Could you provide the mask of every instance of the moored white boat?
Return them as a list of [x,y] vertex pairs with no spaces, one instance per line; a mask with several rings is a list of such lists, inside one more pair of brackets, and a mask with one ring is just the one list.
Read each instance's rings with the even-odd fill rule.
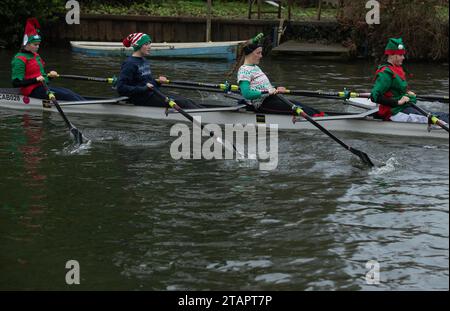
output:
[[[373,109],[361,113],[349,114],[331,114],[327,116],[313,118],[330,131],[341,131],[358,133],[412,137],[436,138],[449,140],[449,136],[447,132],[439,128],[434,128],[428,131],[427,124],[390,122],[382,121],[369,116],[377,110]],[[318,130],[311,123],[302,118],[297,118],[294,123],[292,115],[270,114],[264,114],[248,111],[244,104],[228,107],[211,107],[203,109],[185,110],[194,116],[200,116],[202,123],[229,124],[277,124],[279,129],[292,130]],[[75,113],[101,115],[115,115],[163,120],[182,121],[187,121],[182,115],[174,111],[169,111],[169,115],[165,115],[165,108],[155,107],[134,106],[126,102],[126,96],[108,99],[96,100],[89,100],[85,102],[59,102],[67,115]],[[0,107],[21,110],[41,110],[57,112],[56,108],[49,105],[48,101],[19,95],[17,89],[0,89]]]
[[[200,42],[178,43],[153,43],[151,52],[149,56],[151,58],[163,57],[172,58],[190,58],[213,59],[221,59],[234,60],[237,56],[238,44],[245,41],[228,41],[224,42]],[[131,55],[133,51],[131,47],[129,48],[124,47],[121,42],[101,42],[79,41],[71,41],[70,43],[73,51],[93,56],[98,56]]]

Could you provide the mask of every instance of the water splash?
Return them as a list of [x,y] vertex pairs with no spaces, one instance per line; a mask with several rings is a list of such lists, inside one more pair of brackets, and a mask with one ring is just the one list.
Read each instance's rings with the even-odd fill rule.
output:
[[396,166],[397,168],[400,164],[395,157],[392,157],[388,159],[384,165],[377,167],[373,168],[369,173],[369,175],[373,176],[374,175],[382,175],[390,173],[396,170]]
[[84,154],[85,154],[90,150],[92,145],[92,141],[90,139],[82,144],[78,145],[79,144],[72,144],[68,146],[67,146],[60,152],[57,154],[64,155]]

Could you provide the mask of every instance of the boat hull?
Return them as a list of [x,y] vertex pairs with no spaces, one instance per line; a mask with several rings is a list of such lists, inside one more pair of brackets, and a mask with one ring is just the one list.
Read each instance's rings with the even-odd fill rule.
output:
[[[395,136],[433,138],[449,140],[449,134],[441,129],[434,129],[428,132],[426,124],[410,123],[388,122],[368,117],[364,118],[346,118],[346,116],[330,116],[313,118],[331,131]],[[259,114],[242,108],[234,111],[206,111],[185,110],[194,116],[201,117],[202,123],[227,124],[247,124],[264,125],[275,124],[282,130],[318,130],[315,126],[302,118],[297,118],[295,123],[291,115],[271,114]],[[170,111],[166,117],[165,108],[136,106],[125,103],[90,104],[80,105],[75,102],[69,103],[60,102],[66,114],[83,114],[104,115],[123,116],[163,120],[179,121],[186,122],[185,117],[174,111]],[[56,108],[50,105],[48,101],[27,97],[10,92],[0,91],[0,107],[18,110],[32,110],[57,112]]]
[[[232,41],[228,42],[215,42],[183,43],[153,43],[149,58],[182,58],[205,59],[225,59],[231,61],[236,59],[237,55],[238,45],[241,41]],[[72,50],[75,52],[81,53],[92,56],[126,56],[131,55],[133,51],[132,48],[127,48],[118,42],[103,42],[71,41]]]

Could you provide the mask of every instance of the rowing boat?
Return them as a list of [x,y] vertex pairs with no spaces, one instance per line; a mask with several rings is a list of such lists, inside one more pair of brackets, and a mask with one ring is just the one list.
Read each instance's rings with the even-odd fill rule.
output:
[[[327,116],[313,118],[331,131],[339,131],[383,135],[390,135],[408,137],[417,137],[449,139],[448,133],[439,128],[427,129],[427,124],[390,122],[374,119],[371,115],[375,113],[378,108],[373,108],[360,113],[327,113]],[[258,125],[269,124],[277,124],[279,129],[288,130],[318,130],[311,123],[301,118],[295,118],[291,115],[254,113],[245,105],[235,105],[223,107],[211,106],[207,108],[186,110],[190,115],[201,117],[202,123],[227,124],[254,124]],[[128,97],[118,97],[105,99],[91,99],[81,102],[67,102],[59,101],[65,113],[70,114],[78,113],[100,115],[114,115],[164,120],[181,121],[186,121],[183,116],[175,111],[171,111],[166,115],[166,109],[162,107],[151,107],[135,106],[127,102]],[[56,108],[49,104],[48,100],[43,100],[20,95],[17,89],[0,89],[0,107],[21,110],[40,110],[57,112]]]
[[[201,42],[179,43],[153,43],[151,47],[153,49],[148,57],[155,58],[186,58],[219,59],[235,60],[237,56],[238,44],[245,41],[228,41],[226,42]],[[120,42],[100,42],[78,41],[71,41],[70,43],[73,51],[93,56],[120,56],[131,55],[133,51],[131,47],[127,48]]]

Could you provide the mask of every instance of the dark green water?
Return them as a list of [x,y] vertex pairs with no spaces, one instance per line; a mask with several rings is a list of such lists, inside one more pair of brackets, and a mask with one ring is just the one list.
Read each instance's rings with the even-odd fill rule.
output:
[[[448,141],[338,133],[339,137],[349,144],[368,153],[381,167],[369,171],[328,138],[315,132],[279,132],[279,165],[275,171],[260,171],[256,162],[227,160],[173,160],[168,151],[174,138],[169,135],[170,123],[135,118],[83,115],[70,115],[70,119],[91,141],[90,147],[76,151],[59,114],[31,113],[0,109],[0,289],[173,290],[427,290],[448,290],[449,274],[449,148]],[[299,58],[267,59],[261,65],[276,84],[299,89],[339,90],[346,86],[358,90],[369,90],[375,66],[366,62],[340,63],[310,61]],[[64,74],[110,76],[118,72],[122,60],[117,58],[98,59],[72,54],[69,50],[44,48],[41,52],[49,68]],[[222,82],[229,67],[226,63],[154,60],[152,64],[153,72],[177,80]],[[448,64],[412,64],[411,89],[424,94],[448,94]],[[115,93],[104,84],[58,80],[55,85],[69,87],[82,94],[107,96]],[[66,261],[76,259],[81,266],[81,284],[69,286],[65,283]],[[9,65],[13,52],[0,50],[0,86],[9,87]],[[368,285],[365,279],[368,260],[378,260],[380,267],[380,285]],[[343,109],[339,104],[332,101],[307,99],[313,106]],[[425,108],[448,111],[448,104],[422,103]],[[185,93],[199,101],[215,99],[203,93]]]

